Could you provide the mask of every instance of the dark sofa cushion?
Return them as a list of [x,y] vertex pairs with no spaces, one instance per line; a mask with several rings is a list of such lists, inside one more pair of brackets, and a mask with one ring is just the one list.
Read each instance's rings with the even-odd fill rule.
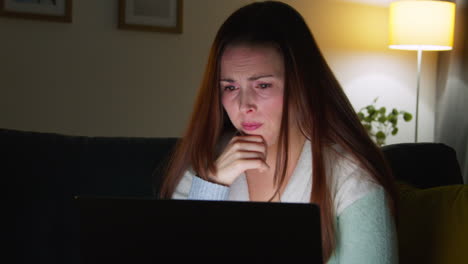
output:
[[418,189],[406,184],[399,184],[399,202],[398,223],[397,228],[398,232],[400,263],[424,263],[428,264],[463,263],[468,259],[468,185],[457,185],[443,186],[425,189]]
[[385,146],[382,149],[390,165],[397,180],[408,183],[417,188],[428,188],[456,184],[463,184],[463,179],[454,149],[444,144],[438,143],[402,143]]
[[14,223],[12,240],[14,245],[14,263],[78,263],[79,250],[78,239],[78,212],[73,203],[73,197],[77,195],[94,196],[143,197],[154,197],[158,190],[159,179],[152,174],[166,160],[177,139],[173,138],[121,138],[69,136],[50,133],[27,132],[14,130],[0,129],[0,152],[2,158],[0,172],[8,189],[6,197],[12,211],[6,213],[11,216]]

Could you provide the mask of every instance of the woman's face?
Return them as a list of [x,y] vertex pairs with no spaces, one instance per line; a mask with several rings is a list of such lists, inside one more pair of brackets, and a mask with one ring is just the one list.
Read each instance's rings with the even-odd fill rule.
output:
[[233,125],[240,131],[249,135],[261,135],[269,146],[276,144],[278,139],[280,129],[283,105],[284,83],[285,74],[283,58],[281,54],[274,48],[269,46],[259,46],[237,45],[235,46],[228,46],[221,57],[221,73],[220,86],[222,97],[222,103]]

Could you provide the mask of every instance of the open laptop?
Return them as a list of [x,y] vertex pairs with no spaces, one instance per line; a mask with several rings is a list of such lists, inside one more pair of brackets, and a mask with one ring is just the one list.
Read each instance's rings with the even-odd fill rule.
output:
[[322,255],[319,207],[313,204],[251,202],[177,200],[164,200],[125,198],[74,197],[80,212],[80,241],[81,263],[167,263],[168,259],[172,259],[172,263],[187,261],[213,261],[223,263],[238,259],[245,263],[262,261],[278,261],[283,260],[293,264],[295,260],[307,261],[307,263],[322,263]]

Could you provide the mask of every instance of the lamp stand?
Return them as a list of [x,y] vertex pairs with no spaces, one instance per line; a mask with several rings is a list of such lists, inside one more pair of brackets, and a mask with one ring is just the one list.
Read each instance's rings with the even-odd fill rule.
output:
[[418,125],[419,105],[419,100],[420,84],[421,66],[422,54],[422,50],[420,49],[418,50],[417,51],[417,84],[416,99],[416,103],[415,122],[415,141],[417,144],[418,140]]

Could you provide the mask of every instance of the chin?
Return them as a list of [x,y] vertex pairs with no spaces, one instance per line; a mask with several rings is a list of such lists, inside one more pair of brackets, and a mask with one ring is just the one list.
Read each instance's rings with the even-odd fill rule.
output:
[[265,141],[266,139],[266,137],[262,131],[249,131],[239,130],[243,133],[241,134],[247,135],[251,135],[260,136],[264,138]]

